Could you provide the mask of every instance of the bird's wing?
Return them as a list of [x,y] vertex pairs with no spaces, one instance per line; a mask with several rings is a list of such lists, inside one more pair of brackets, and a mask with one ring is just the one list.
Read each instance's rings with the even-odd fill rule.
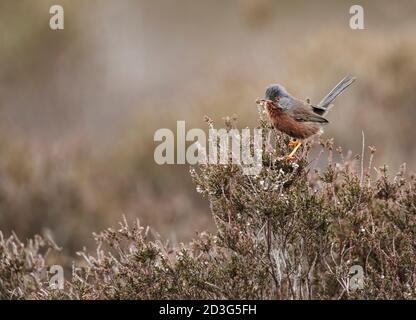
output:
[[297,121],[300,122],[309,122],[324,123],[328,123],[328,120],[322,117],[314,112],[314,107],[308,104],[307,104],[300,100],[294,100],[292,105],[291,108],[286,111]]
[[312,109],[316,114],[321,115],[322,115],[328,111],[328,109],[327,108],[323,108],[319,106],[315,105],[311,105]]

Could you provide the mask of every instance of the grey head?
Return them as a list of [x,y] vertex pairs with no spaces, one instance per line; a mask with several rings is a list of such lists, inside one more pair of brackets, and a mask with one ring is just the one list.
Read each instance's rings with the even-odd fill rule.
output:
[[280,106],[284,108],[288,108],[289,107],[292,100],[293,99],[287,91],[283,86],[278,84],[274,84],[267,87],[265,94],[265,99],[270,100],[276,102],[277,97],[278,98]]

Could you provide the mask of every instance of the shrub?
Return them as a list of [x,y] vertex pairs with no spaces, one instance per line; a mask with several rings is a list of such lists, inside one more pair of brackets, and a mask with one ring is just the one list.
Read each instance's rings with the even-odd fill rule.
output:
[[[386,166],[376,170],[375,178],[371,173],[375,149],[371,146],[369,164],[364,166],[363,156],[345,155],[340,148],[334,150],[333,141],[321,141],[321,151],[316,159],[310,162],[312,142],[306,143],[295,162],[283,159],[288,152],[288,138],[272,130],[264,143],[274,142],[274,149],[268,145],[263,156],[263,169],[258,176],[245,175],[239,165],[201,165],[190,170],[197,189],[209,202],[217,230],[214,234],[204,233],[197,235],[191,243],[173,249],[138,223],[131,226],[125,220],[117,231],[111,228],[94,236],[98,245],[96,253],[80,252],[83,262],[74,267],[72,279],[68,281],[65,292],[43,289],[46,294],[36,296],[42,298],[98,299],[368,299],[414,299],[416,295],[416,210],[415,177],[407,174],[404,164],[394,177],[390,177]],[[22,291],[21,297],[31,297],[37,286],[27,286],[19,275],[16,280],[7,280],[9,291],[13,287]],[[2,278],[10,279],[11,266],[2,262]],[[327,151],[328,163],[318,170],[316,164]],[[235,126],[234,121],[226,120],[228,130]],[[266,121],[261,117],[259,126],[266,128]],[[354,282],[362,271],[363,281]],[[19,254],[24,258],[27,249],[22,249]]]
[[35,236],[34,239],[29,240],[26,244],[19,240],[15,234],[5,239],[0,231],[0,299],[30,299],[40,297],[44,294],[49,295],[48,288],[46,284],[46,264],[45,260],[50,249],[59,250],[59,248],[50,240],[45,239],[39,236]]

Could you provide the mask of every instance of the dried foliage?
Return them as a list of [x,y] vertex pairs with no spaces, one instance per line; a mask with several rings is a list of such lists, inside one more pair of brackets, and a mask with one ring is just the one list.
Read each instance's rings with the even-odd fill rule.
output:
[[[317,159],[311,159],[310,150],[313,143],[306,144],[296,161],[285,161],[284,157],[288,152],[288,138],[272,130],[268,132],[264,141],[266,151],[263,156],[263,169],[258,176],[245,175],[239,165],[201,165],[190,170],[198,192],[208,199],[217,230],[214,234],[201,233],[191,243],[172,248],[139,224],[130,225],[124,220],[119,230],[109,229],[95,236],[98,245],[96,253],[80,252],[82,260],[74,266],[71,279],[67,279],[65,291],[51,290],[43,284],[35,281],[29,276],[36,270],[44,267],[44,260],[39,254],[41,240],[37,239],[25,247],[14,237],[0,243],[0,277],[2,284],[0,293],[3,298],[131,299],[414,299],[416,295],[416,178],[406,173],[404,165],[394,177],[390,177],[386,166],[375,170],[372,163],[375,148],[369,147],[370,163],[364,164],[363,155],[353,157],[339,148],[335,150],[331,140],[321,142],[322,150]],[[362,286],[351,285],[355,275],[350,273],[358,267],[364,272]],[[319,170],[316,164],[327,153],[329,162]],[[235,125],[233,120],[226,119],[227,128],[232,129]],[[268,128],[261,112],[260,127]]]
[[47,286],[47,277],[46,273],[47,265],[45,261],[50,249],[59,250],[59,248],[50,240],[37,236],[27,242],[26,244],[19,240],[15,234],[4,240],[3,234],[0,231],[0,299],[27,299],[38,298],[44,295],[48,295]]

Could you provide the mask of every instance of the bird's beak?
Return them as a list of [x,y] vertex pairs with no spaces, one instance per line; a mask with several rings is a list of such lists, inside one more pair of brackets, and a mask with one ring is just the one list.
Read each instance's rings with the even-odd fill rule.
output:
[[256,100],[256,104],[259,105],[264,105],[268,103],[273,103],[272,101],[267,99],[263,99],[257,98]]

